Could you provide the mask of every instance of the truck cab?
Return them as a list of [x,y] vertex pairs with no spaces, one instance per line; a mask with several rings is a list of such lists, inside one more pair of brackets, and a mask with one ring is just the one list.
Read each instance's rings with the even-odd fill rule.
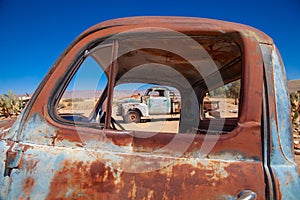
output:
[[140,95],[140,93],[123,98],[117,102],[118,106],[117,111],[117,116],[122,116],[124,122],[128,123],[133,122],[138,123],[142,120],[146,121],[151,119],[151,115],[169,115],[170,118],[172,114],[173,115],[180,113],[180,99],[179,95],[177,95],[172,91],[166,87],[153,86],[149,88],[145,91],[143,96]]
[[[279,52],[271,38],[257,29],[244,25],[216,20],[182,17],[134,17],[106,21],[92,27],[80,35],[62,54],[54,64],[37,89],[24,110],[9,131],[2,132],[0,136],[0,199],[201,199],[298,199],[300,190],[300,179],[293,152],[290,116],[290,105],[284,66]],[[174,118],[163,117],[159,115],[146,123],[124,123],[118,109],[120,99],[148,90],[149,86],[157,88],[148,91],[145,96],[135,98],[137,102],[131,102],[132,111],[142,104],[147,112],[147,100],[151,107],[147,114],[172,112],[172,95],[166,88],[175,88],[180,96],[180,109]],[[216,107],[219,114],[212,113]]]

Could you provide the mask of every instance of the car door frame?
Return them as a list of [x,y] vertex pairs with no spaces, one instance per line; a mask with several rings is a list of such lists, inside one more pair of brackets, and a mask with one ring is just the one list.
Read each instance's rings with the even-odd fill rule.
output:
[[[186,139],[193,138],[191,144],[180,158],[176,157],[176,150],[172,147],[167,146],[168,142],[175,137],[169,134],[159,133],[153,137],[139,138],[139,131],[117,131],[111,130],[106,124],[106,129],[102,130],[91,127],[80,126],[78,127],[62,123],[53,115],[54,109],[54,103],[57,96],[57,91],[64,78],[70,71],[78,61],[78,57],[83,56],[86,49],[95,44],[100,39],[127,30],[141,27],[141,25],[130,25],[126,26],[117,26],[84,34],[77,39],[59,60],[50,71],[38,89],[31,103],[34,107],[30,106],[23,118],[18,136],[20,143],[29,143],[39,145],[46,145],[55,148],[84,148],[81,150],[94,147],[106,149],[108,151],[112,150],[112,146],[117,148],[117,153],[126,154],[133,160],[142,157],[146,157],[152,160],[159,160],[163,158],[174,160],[173,165],[183,169],[182,166],[197,162],[196,165],[189,169],[194,169],[204,170],[205,174],[210,170],[216,170],[212,165],[223,166],[221,174],[216,177],[207,175],[206,180],[208,184],[210,181],[215,180],[215,184],[219,184],[223,177],[222,173],[229,173],[232,177],[232,185],[222,186],[222,190],[216,190],[216,195],[235,196],[240,192],[249,189],[257,193],[258,198],[265,198],[265,180],[262,162],[261,121],[261,106],[257,106],[258,102],[262,102],[262,89],[263,71],[261,53],[256,39],[251,36],[245,36],[238,34],[236,41],[241,45],[243,56],[243,77],[242,90],[241,113],[237,127],[229,134],[219,136],[216,144],[215,142],[216,136],[197,135],[185,134],[180,135],[177,146]],[[98,144],[88,144],[84,143],[78,133],[80,131],[88,137],[99,137],[100,144],[108,144],[104,147]],[[31,129],[30,125],[39,122],[39,117],[48,130],[48,132],[43,134],[36,129]],[[215,143],[214,146],[206,157],[202,157],[201,147],[205,140],[209,145]],[[187,196],[194,197],[200,192],[188,190],[184,192],[192,192]],[[178,180],[192,176],[193,170],[190,174],[183,174]],[[166,146],[162,152],[156,152],[156,150],[162,146]],[[178,30],[186,31],[189,27],[177,27]],[[176,170],[171,176],[174,177],[180,171]],[[106,168],[105,172],[111,170],[112,166]],[[155,177],[147,179],[150,181],[155,181]],[[252,102],[252,99],[257,99],[256,103]],[[152,153],[150,157],[145,152]],[[205,188],[212,187],[207,184]],[[109,121],[110,114],[106,117]],[[144,177],[139,173],[138,177]],[[109,102],[107,106],[112,106]],[[110,87],[109,91],[114,89]],[[214,27],[211,31],[215,31]],[[254,177],[258,175],[258,179]],[[162,177],[167,177],[167,174]],[[146,25],[150,27],[153,25]]]

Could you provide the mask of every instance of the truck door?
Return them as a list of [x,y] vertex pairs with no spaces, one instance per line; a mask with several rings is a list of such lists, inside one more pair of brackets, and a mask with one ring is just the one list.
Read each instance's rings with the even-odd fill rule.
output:
[[[188,38],[175,37],[167,35],[161,38],[163,32],[159,31],[160,37],[149,37],[155,28],[150,26],[149,34],[145,34],[147,29],[143,29],[140,35],[136,29],[132,32],[127,33],[119,39],[130,38],[124,41],[126,47],[130,45],[132,38],[134,46],[140,43],[153,48],[139,48],[127,54],[121,53],[118,61],[128,63],[115,68],[115,61],[110,65],[106,65],[101,55],[116,60],[118,43],[114,39],[112,54],[105,52],[101,53],[100,39],[120,31],[128,30],[125,23],[121,26],[108,26],[104,29],[97,27],[81,37],[65,53],[40,86],[27,108],[26,116],[22,121],[22,126],[16,136],[18,143],[12,151],[15,156],[12,165],[8,165],[7,176],[11,181],[7,199],[217,199],[263,199],[267,197],[263,163],[261,124],[262,113],[261,109],[262,99],[262,65],[261,53],[254,38],[246,34],[239,35],[235,30],[225,29],[220,32],[219,27],[205,22],[204,36],[197,34],[192,45],[186,47]],[[149,84],[155,83],[164,85],[177,86],[182,95],[182,106],[179,132],[155,131],[151,127],[146,131],[141,131],[140,127],[149,125],[145,123],[134,124],[135,128],[127,131],[124,127],[117,128],[118,122],[112,118],[113,88],[116,83],[114,77],[126,83],[133,81]],[[195,92],[203,92],[206,87],[202,85],[204,79],[196,69],[191,70],[191,63],[182,57],[169,51],[159,51],[151,46],[157,41],[161,44],[171,44],[175,47],[181,47],[179,53],[189,52],[184,47],[194,51],[199,43],[208,49],[202,54],[189,54],[197,56],[190,60],[203,64],[200,68],[213,69],[207,60],[214,59],[212,63],[218,63],[223,80],[228,82],[242,77],[241,98],[237,119],[207,120],[201,118],[198,95],[190,95]],[[99,78],[97,83],[109,82],[107,87],[94,87],[95,97],[84,92],[91,91],[86,86],[93,83],[87,77],[77,89],[70,93],[64,93],[70,84],[78,85],[71,78],[79,79],[75,72],[79,72],[83,62],[91,66],[110,66],[103,70],[103,79]],[[191,34],[191,24],[179,18],[175,27]],[[165,60],[172,60],[172,64],[161,73],[161,65],[140,65],[149,60],[154,60],[160,64],[166,64]],[[208,83],[215,81],[215,70],[207,74]],[[232,130],[222,130],[223,123],[234,125]],[[192,38],[199,23],[195,21],[192,25]],[[89,70],[82,74],[91,77],[95,74],[93,70]],[[159,21],[171,26],[170,19],[164,21],[162,17]],[[189,87],[184,87],[179,80],[185,80]],[[159,105],[167,98],[162,95]],[[214,32],[207,34],[211,29],[219,28]],[[100,110],[102,104],[108,105]],[[127,27],[132,28],[136,22]],[[166,113],[168,109],[160,108]],[[146,26],[152,25],[150,20]],[[161,59],[165,54],[169,57]],[[218,86],[221,82],[217,82],[214,86]],[[241,52],[241,48],[248,48]],[[101,116],[105,116],[104,123]],[[100,100],[95,100],[96,95]],[[136,67],[137,71],[131,70]],[[65,106],[62,110],[60,105]]]
[[166,114],[170,113],[170,106],[169,102],[170,102],[166,94],[167,91],[159,89],[155,89],[150,93],[149,106],[149,113],[150,115],[157,114]]

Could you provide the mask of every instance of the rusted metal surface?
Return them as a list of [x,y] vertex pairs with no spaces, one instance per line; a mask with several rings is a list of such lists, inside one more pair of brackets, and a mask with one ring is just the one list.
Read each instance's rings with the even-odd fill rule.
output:
[[4,138],[7,134],[16,120],[16,118],[10,118],[12,119],[8,119],[0,120],[0,138]]
[[[209,199],[222,199],[229,197],[233,198],[244,187],[238,182],[250,182],[263,183],[263,177],[252,176],[250,180],[247,174],[252,171],[261,170],[260,162],[255,162],[247,161],[247,165],[242,164],[245,161],[224,161],[216,159],[182,158],[147,156],[139,156],[119,154],[105,151],[89,151],[81,148],[73,149],[47,146],[31,145],[24,145],[24,149],[23,162],[19,170],[13,170],[12,175],[14,178],[12,182],[11,190],[15,192],[9,197],[13,199],[21,197],[23,199],[31,198],[48,199],[58,199],[56,198],[69,199],[85,198],[94,199],[157,199],[172,199],[176,198],[183,199],[194,199],[202,196]],[[134,173],[139,166],[148,167],[148,171],[141,173]],[[261,184],[256,184],[247,189],[255,191],[260,190]],[[155,165],[163,166],[158,170],[150,170]],[[120,170],[126,168],[132,170],[132,172],[128,172]],[[263,198],[263,190],[261,194],[257,194],[260,199]],[[145,165],[145,161],[151,163],[149,166]],[[165,166],[165,163],[172,163]],[[47,159],[47,163],[42,161]],[[229,183],[232,187],[227,187]],[[226,193],[222,192],[226,189]]]
[[[243,191],[252,191],[257,194],[257,199],[265,199],[269,197],[270,186],[266,184],[265,169],[265,157],[262,140],[262,111],[263,93],[264,64],[259,43],[274,45],[271,39],[261,32],[247,26],[212,20],[191,18],[147,17],[132,18],[113,20],[96,25],[79,36],[57,61],[37,90],[15,127],[0,139],[0,172],[4,172],[7,167],[6,160],[10,152],[19,152],[20,161],[16,162],[9,172],[0,176],[1,199],[165,199],[234,199]],[[131,131],[121,131],[111,130],[109,124],[103,129],[80,125],[76,126],[61,122],[54,110],[54,102],[59,96],[59,92],[69,74],[74,72],[74,66],[84,54],[85,50],[99,39],[121,32],[146,27],[164,27],[190,35],[219,36],[229,37],[241,50],[243,59],[236,62],[242,64],[242,97],[237,127],[232,131],[223,135],[208,135],[189,132],[182,134],[158,133]],[[272,124],[272,153],[271,162],[274,167],[271,171],[277,199],[292,197],[299,188],[299,176],[290,163],[289,147],[282,147],[289,144],[288,138],[280,141],[273,137],[285,137],[279,134],[288,134],[288,125],[280,115],[277,106],[286,109],[284,105],[277,105],[270,97],[269,108]],[[197,84],[196,79],[199,75],[174,65],[186,77],[191,76],[190,83]],[[156,54],[161,52],[147,50],[139,52],[143,55]],[[232,58],[239,57],[234,47],[230,50]],[[108,88],[110,91],[108,96],[112,99],[113,78]],[[274,95],[279,86],[269,91]],[[213,146],[209,152],[205,152],[205,147]],[[117,73],[111,68],[111,77]],[[17,156],[11,156],[13,164]],[[233,63],[234,72],[239,72]],[[135,64],[143,60],[136,60],[131,64]],[[111,121],[108,114],[105,121]],[[119,60],[127,60],[126,55]],[[123,70],[131,70],[126,65]],[[219,58],[220,64],[224,58]],[[179,62],[183,59],[176,57]],[[268,77],[269,81],[274,79]]]
[[269,120],[271,144],[269,166],[274,175],[274,179],[277,198],[283,197],[287,199],[293,199],[297,198],[300,184],[300,179],[299,174],[293,153],[292,138],[292,134],[290,120],[289,118],[290,114],[289,94],[288,93],[286,78],[284,67],[282,61],[278,52],[274,46],[266,45],[261,45],[265,60],[265,65],[267,85],[268,99]]
[[226,32],[237,31],[243,33],[247,37],[251,37],[255,38],[258,42],[272,44],[273,42],[271,38],[264,33],[252,27],[240,24],[222,21],[218,20],[206,19],[187,17],[184,18],[180,17],[132,17],[128,18],[123,18],[106,21],[96,25],[87,30],[81,35],[82,37],[86,34],[88,34],[94,31],[108,28],[112,27],[133,26],[151,26],[155,27],[159,26],[166,27],[170,27],[175,29],[179,31],[182,30],[193,32],[198,32],[200,29],[208,32],[217,30],[220,32]]

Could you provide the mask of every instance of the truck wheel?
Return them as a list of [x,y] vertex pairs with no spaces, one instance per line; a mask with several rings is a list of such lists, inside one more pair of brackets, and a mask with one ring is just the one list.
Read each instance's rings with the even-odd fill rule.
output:
[[139,112],[137,111],[128,111],[124,118],[124,121],[127,123],[139,123],[141,119],[141,116]]

